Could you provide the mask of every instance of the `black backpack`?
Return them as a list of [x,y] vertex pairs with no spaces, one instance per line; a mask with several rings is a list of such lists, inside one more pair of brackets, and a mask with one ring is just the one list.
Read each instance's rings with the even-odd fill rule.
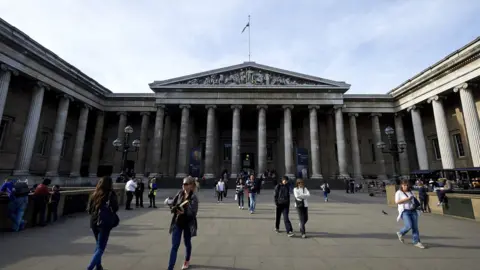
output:
[[15,189],[15,197],[21,197],[28,196],[30,192],[30,190],[26,182],[17,181],[14,185]]
[[282,205],[289,204],[290,200],[289,199],[289,190],[287,186],[283,186],[279,185],[278,187],[278,191],[277,204]]

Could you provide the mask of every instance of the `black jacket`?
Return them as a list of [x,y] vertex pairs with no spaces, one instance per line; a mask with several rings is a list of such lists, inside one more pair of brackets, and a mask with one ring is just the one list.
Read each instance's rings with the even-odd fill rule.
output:
[[[90,225],[92,229],[96,226],[98,219],[98,209],[95,209],[95,207],[90,197],[87,208],[87,211],[90,215]],[[116,193],[112,190],[110,193],[110,197],[109,199],[106,195],[103,199],[102,204],[106,204],[109,200],[109,204],[113,212],[115,213],[119,210],[118,199]]]
[[274,194],[274,200],[276,205],[289,205],[290,203],[290,190],[288,185],[279,184],[275,187]]

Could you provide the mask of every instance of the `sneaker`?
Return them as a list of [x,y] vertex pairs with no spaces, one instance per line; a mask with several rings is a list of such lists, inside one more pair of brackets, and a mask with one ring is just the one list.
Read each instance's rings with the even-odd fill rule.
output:
[[279,229],[275,229],[273,230],[277,233],[280,233]]
[[397,236],[400,242],[404,243],[404,239],[402,234],[399,232],[397,232]]
[[305,239],[306,237],[306,235],[304,234],[302,234],[302,238]]
[[287,235],[289,237],[293,237],[294,235],[294,233],[292,232],[288,232]]
[[421,249],[425,249],[425,247],[421,242],[417,242],[419,243],[414,244],[414,246]]
[[189,267],[189,261],[185,261],[182,267],[182,269],[188,269]]
[[250,214],[253,214],[253,211],[250,211]]

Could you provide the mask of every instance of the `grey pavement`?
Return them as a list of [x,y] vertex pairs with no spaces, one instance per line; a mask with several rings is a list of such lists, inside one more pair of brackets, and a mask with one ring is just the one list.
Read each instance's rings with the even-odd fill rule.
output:
[[[422,250],[412,247],[409,234],[404,245],[397,240],[395,233],[402,225],[396,222],[396,210],[385,205],[385,197],[369,197],[365,194],[346,194],[341,191],[334,191],[328,203],[324,203],[319,191],[314,191],[309,203],[309,220],[307,227],[309,238],[303,239],[298,236],[289,239],[284,233],[277,234],[273,231],[274,219],[271,190],[264,190],[258,198],[257,212],[251,216],[247,210],[239,210],[231,192],[224,203],[216,204],[212,190],[202,190],[200,194],[199,227],[199,235],[193,239],[192,269],[343,269],[470,269],[474,269],[480,265],[480,224],[472,221],[432,215],[422,215],[420,219],[421,240],[429,249]],[[18,270],[65,269],[86,269],[95,247],[94,238],[89,229],[88,216],[80,214],[47,227],[31,229],[17,234],[7,233],[1,234],[0,257],[0,269]],[[103,261],[104,266],[109,270],[146,269],[166,269],[171,242],[168,230],[170,219],[169,211],[163,205],[158,209],[144,209],[120,212],[121,224],[112,233]],[[161,202],[168,195],[175,195],[175,190],[164,190],[156,196]],[[290,215],[294,228],[298,232],[298,218],[292,206]],[[184,252],[183,245],[179,251],[176,269],[180,269]],[[381,214],[384,209],[388,215]]]

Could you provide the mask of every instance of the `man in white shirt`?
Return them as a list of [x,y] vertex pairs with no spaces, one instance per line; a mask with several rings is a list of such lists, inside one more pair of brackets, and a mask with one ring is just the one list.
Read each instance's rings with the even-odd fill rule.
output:
[[137,188],[137,184],[134,179],[133,180],[131,176],[128,182],[126,183],[125,188],[127,198],[126,201],[126,210],[133,210],[131,207],[131,201],[132,201],[135,190]]

